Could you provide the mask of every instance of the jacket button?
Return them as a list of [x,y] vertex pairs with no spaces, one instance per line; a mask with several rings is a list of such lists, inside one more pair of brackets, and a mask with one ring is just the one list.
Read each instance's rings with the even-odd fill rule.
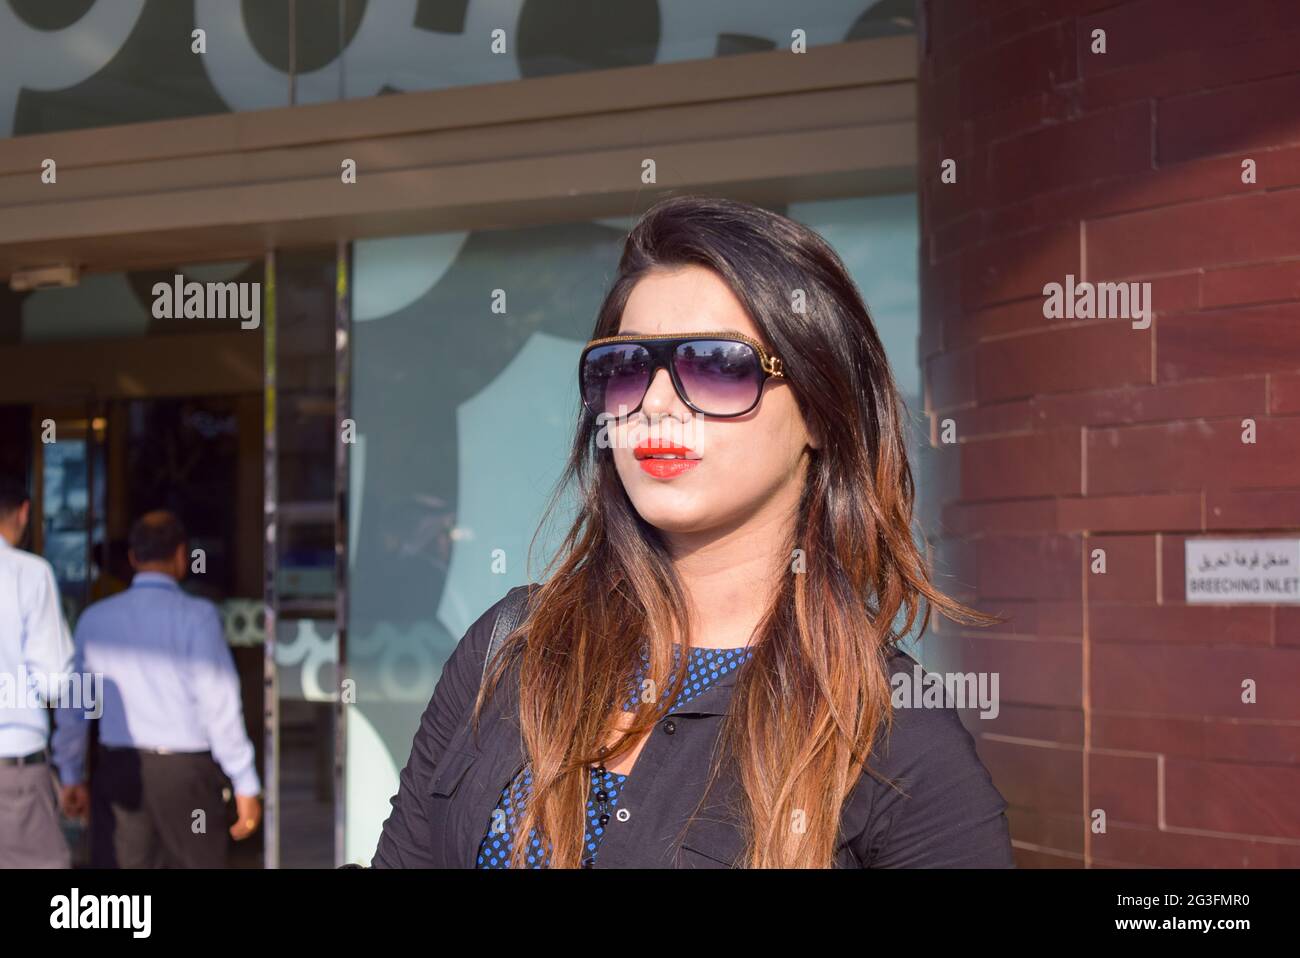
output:
[[582,865],[583,868],[594,868],[594,858],[589,857],[583,860]]
[[620,822],[627,822],[630,818],[630,811],[626,808],[621,808],[616,811],[615,816]]
[[675,721],[670,720],[666,720],[663,724],[662,728],[665,733],[671,735],[675,733],[676,729]]

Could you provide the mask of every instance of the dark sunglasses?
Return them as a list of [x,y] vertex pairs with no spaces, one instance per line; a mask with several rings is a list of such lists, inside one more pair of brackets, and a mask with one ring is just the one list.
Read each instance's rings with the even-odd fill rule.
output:
[[580,389],[584,405],[594,413],[620,417],[638,412],[658,368],[667,368],[678,396],[693,412],[725,419],[746,414],[757,405],[768,377],[784,378],[781,361],[754,339],[725,330],[690,334],[624,335],[593,339],[584,347],[579,364]]

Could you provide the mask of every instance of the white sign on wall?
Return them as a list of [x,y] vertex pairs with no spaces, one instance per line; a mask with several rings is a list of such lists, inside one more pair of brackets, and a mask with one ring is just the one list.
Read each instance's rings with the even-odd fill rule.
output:
[[1249,603],[1300,604],[1300,539],[1268,538],[1264,539],[1188,539],[1185,543],[1185,595],[1187,603]]

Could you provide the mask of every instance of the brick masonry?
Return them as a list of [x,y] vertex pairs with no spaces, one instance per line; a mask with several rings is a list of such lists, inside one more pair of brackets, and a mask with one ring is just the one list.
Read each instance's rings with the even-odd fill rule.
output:
[[[1021,867],[1300,867],[1300,606],[1187,606],[1183,599],[1183,541],[1197,535],[1300,536],[1300,3],[1279,0],[919,0],[923,24],[920,84],[921,352],[933,449],[924,457],[934,559],[950,591],[1005,621],[985,630],[940,624],[925,651],[948,664],[1001,672],[1001,712],[995,720],[966,719],[1005,798]],[[1042,287],[1070,275],[1080,282],[1150,282],[1154,316],[1147,330],[1126,319],[1045,319]],[[1258,703],[1241,703],[1241,681],[1258,685]],[[1107,573],[1090,572],[1090,555],[1105,549]],[[945,159],[957,162],[957,183],[940,182]],[[1257,183],[1242,183],[1242,163],[1256,163]],[[1255,421],[1256,443],[1242,443],[1244,419]],[[955,426],[956,444],[939,442],[945,419]],[[1095,30],[1105,30],[1106,53],[1090,50]],[[1104,834],[1089,825],[1097,808],[1107,815]]]

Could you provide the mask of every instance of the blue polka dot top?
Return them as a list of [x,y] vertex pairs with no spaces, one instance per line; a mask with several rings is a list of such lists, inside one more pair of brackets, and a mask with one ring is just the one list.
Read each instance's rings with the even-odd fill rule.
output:
[[[485,835],[480,844],[477,865],[479,869],[510,868],[509,859],[517,823],[524,811],[527,799],[531,792],[532,778],[530,768],[526,766],[503,790],[497,808],[493,812]],[[751,657],[752,648],[709,648],[692,646],[690,650],[687,677],[669,715],[720,678],[738,668]],[[610,810],[617,806],[627,775],[607,771],[601,776],[595,769],[591,769],[585,841],[586,858],[594,859],[605,830],[598,822],[595,795],[604,790]],[[531,868],[546,868],[550,852],[549,847],[537,838],[535,828],[529,832],[530,852],[527,859]],[[641,665],[632,683],[634,689],[638,691],[649,657],[643,652]],[[638,692],[634,690],[622,708],[626,711],[634,711]],[[680,655],[680,646],[674,646],[674,656]]]

